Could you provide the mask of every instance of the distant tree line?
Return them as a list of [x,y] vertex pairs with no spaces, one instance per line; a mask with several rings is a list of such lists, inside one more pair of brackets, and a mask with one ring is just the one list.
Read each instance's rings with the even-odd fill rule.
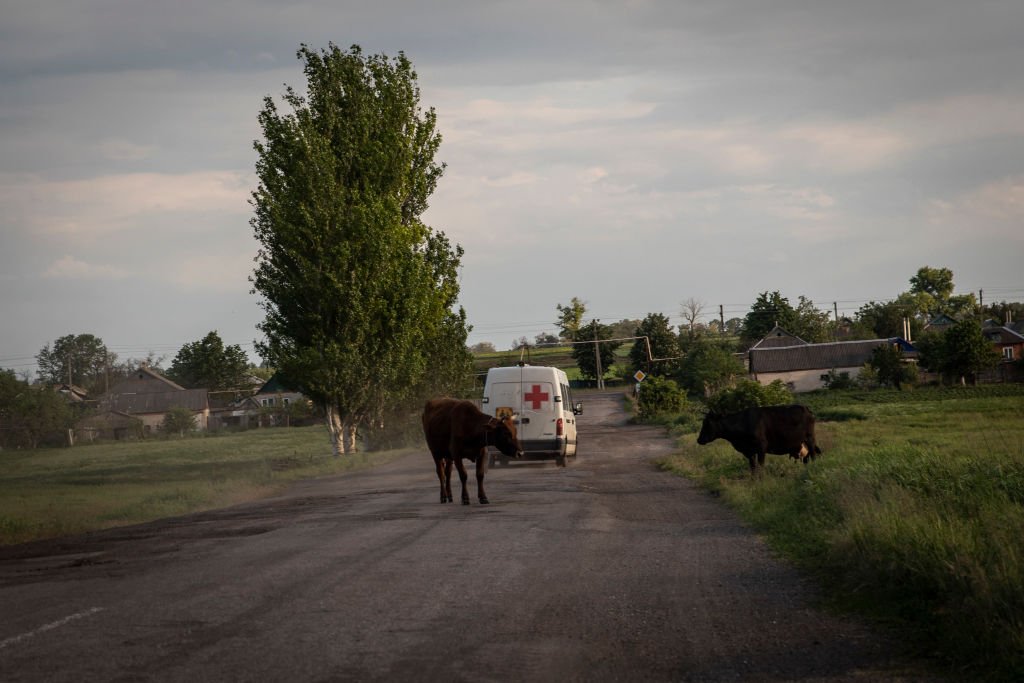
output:
[[[620,376],[629,377],[639,370],[656,377],[671,379],[692,395],[710,395],[746,373],[740,355],[777,326],[807,342],[820,343],[836,340],[838,321],[802,295],[795,305],[778,291],[766,291],[759,294],[742,320],[701,322],[704,304],[691,298],[683,302],[681,313],[684,323],[674,330],[664,313],[650,313],[642,321],[621,321],[633,327],[629,330],[596,321],[585,322],[586,304],[575,296],[568,305],[557,304],[557,323],[563,341],[583,342],[574,346],[573,354],[583,377],[595,378],[598,359],[589,341],[633,336],[646,338],[632,341],[628,363],[615,366]],[[1000,302],[981,308],[973,294],[955,295],[952,270],[924,266],[909,280],[910,288],[890,302],[870,302],[861,307],[842,334],[845,340],[905,337],[905,324],[909,324],[910,334],[920,353],[919,366],[953,380],[970,380],[999,361],[998,354],[982,334],[979,316],[1001,320],[1019,317],[1024,311],[1024,304]],[[887,349],[874,357],[867,377],[880,384],[898,386],[916,381],[916,373]],[[602,373],[610,372],[615,360],[614,351],[622,342],[599,343]],[[925,332],[927,323],[942,313],[959,322],[946,333]]]

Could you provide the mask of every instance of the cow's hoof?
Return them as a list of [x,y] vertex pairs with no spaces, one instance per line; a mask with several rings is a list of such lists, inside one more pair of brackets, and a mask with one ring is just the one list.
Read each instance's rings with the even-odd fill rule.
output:
[[486,498],[480,498],[479,501],[480,504],[489,504],[489,500]]

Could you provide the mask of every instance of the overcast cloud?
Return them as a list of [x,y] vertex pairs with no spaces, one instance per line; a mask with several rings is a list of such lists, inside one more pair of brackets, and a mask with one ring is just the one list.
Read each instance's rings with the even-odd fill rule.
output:
[[851,314],[866,301],[892,299],[921,265],[950,267],[959,293],[984,289],[986,300],[1024,301],[1024,5],[1019,0],[842,2],[636,0],[620,2],[308,2],[297,4],[211,0],[200,2],[6,0],[0,36],[0,367],[31,371],[38,350],[64,334],[95,333],[123,358],[173,353],[212,330],[251,352],[261,312],[247,280],[257,248],[248,223],[261,99],[304,84],[297,47],[360,44],[367,53],[408,54],[419,75],[423,106],[436,108],[443,141],[438,157],[448,165],[425,219],[465,248],[461,300],[475,329],[469,338],[507,348],[515,338],[555,330],[556,305],[578,295],[603,322],[664,312],[677,324],[682,300],[701,299],[712,316],[741,317],[760,292],[776,290]]

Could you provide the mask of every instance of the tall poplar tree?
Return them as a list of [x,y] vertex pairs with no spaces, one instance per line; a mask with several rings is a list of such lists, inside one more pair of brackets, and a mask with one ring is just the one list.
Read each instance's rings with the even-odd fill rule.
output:
[[354,452],[360,425],[380,426],[389,405],[411,401],[413,392],[428,393],[442,381],[428,372],[438,354],[467,359],[464,313],[452,310],[458,295],[457,273],[463,250],[420,220],[445,166],[433,160],[441,141],[434,110],[422,111],[416,73],[405,54],[365,56],[357,45],[344,52],[333,44],[318,53],[303,44],[296,55],[303,61],[308,93],[303,96],[288,86],[282,99],[291,111],[282,114],[272,98],[266,97],[259,119],[264,139],[255,143],[259,185],[252,195],[255,215],[251,222],[260,247],[252,280],[266,314],[259,327],[266,339],[257,346],[261,355],[324,410],[334,454]]

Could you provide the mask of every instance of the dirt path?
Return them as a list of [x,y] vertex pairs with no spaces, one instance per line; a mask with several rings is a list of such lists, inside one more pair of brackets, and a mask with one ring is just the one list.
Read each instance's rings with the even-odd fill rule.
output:
[[762,543],[723,506],[682,479],[658,471],[649,462],[672,447],[656,430],[624,425],[620,396],[587,396],[578,458],[565,469],[549,463],[522,463],[490,471],[487,480],[491,505],[438,505],[433,466],[426,451],[370,471],[301,484],[283,496],[259,503],[76,538],[0,549],[0,679],[7,681],[151,679],[181,681],[227,680],[676,681],[931,681],[894,657],[886,642],[858,623],[825,614],[813,607],[813,592],[794,571],[773,558]]

